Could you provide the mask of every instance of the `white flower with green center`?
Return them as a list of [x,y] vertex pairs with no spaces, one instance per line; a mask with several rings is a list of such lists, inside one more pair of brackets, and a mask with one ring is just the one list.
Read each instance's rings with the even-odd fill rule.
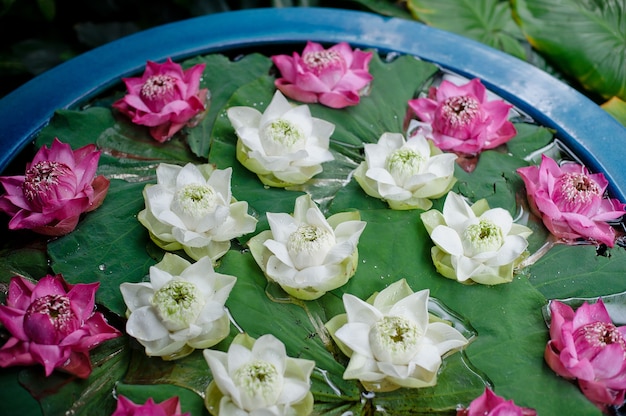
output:
[[332,123],[312,117],[307,105],[292,106],[280,91],[276,91],[271,102],[263,114],[253,107],[237,106],[227,109],[227,115],[238,137],[237,148],[237,159],[247,168],[256,174],[266,186],[280,187],[303,184],[322,171],[322,163],[334,160],[329,150],[329,139],[335,127]]
[[184,186],[177,191],[174,197],[172,205],[172,210],[192,218],[201,218],[215,211],[216,208],[220,201],[220,197],[210,185],[204,184],[193,183]]
[[177,359],[185,356],[197,349],[209,348],[226,338],[230,331],[230,321],[224,305],[236,281],[234,276],[215,273],[210,257],[205,257],[192,264],[180,257],[167,252],[162,261],[150,268],[150,282],[130,283],[121,283],[120,290],[127,307],[127,333],[143,345],[148,356],[159,356],[167,360]]
[[156,291],[153,296],[151,304],[156,310],[164,325],[169,331],[177,331],[189,327],[196,319],[205,306],[205,302],[199,289],[195,284],[185,281],[172,280]]
[[246,201],[236,201],[232,196],[230,186],[232,167],[221,171],[208,164],[202,165],[187,164],[184,167],[162,163],[156,169],[157,183],[146,186],[143,193],[146,206],[138,215],[138,219],[149,231],[151,239],[161,248],[168,251],[184,250],[190,257],[196,260],[206,256],[210,257],[214,263],[230,249],[231,240],[254,231],[256,227],[257,220],[247,213],[248,205]]
[[486,200],[481,200],[470,206],[463,197],[451,191],[446,198],[442,212],[431,210],[422,214],[421,218],[431,238],[435,244],[431,251],[431,255],[438,272],[446,277],[464,283],[479,283],[493,285],[512,281],[515,268],[523,259],[526,254],[527,238],[532,232],[528,227],[514,223],[511,214],[502,208],[489,209]]
[[404,137],[397,133],[384,133],[376,144],[364,144],[365,159],[354,172],[354,177],[367,194],[386,201],[392,209],[400,210],[413,209],[429,209],[432,205],[431,200],[445,195],[455,183],[454,168],[457,156],[451,153],[443,153],[422,135],[418,134],[405,141]]
[[256,340],[243,333],[234,338],[227,353],[215,350],[204,350],[204,356],[213,376],[213,380],[207,389],[205,402],[208,410],[213,415],[309,415],[313,409],[313,396],[310,390],[310,378],[316,362],[309,360],[292,358],[287,356],[284,344],[272,335],[263,335]]
[[334,317],[325,325],[338,346],[350,359],[344,374],[344,379],[358,379],[368,391],[381,392],[394,390],[401,387],[410,388],[430,387],[436,384],[438,371],[442,363],[442,357],[462,348],[469,342],[460,332],[446,322],[428,313],[429,290],[413,292],[405,279],[401,279],[364,301],[350,294],[343,294],[343,301],[346,313]]
[[306,136],[299,126],[288,120],[280,118],[269,122],[259,131],[261,143],[267,155],[272,156],[280,156],[286,153],[292,153],[305,148],[306,144]]
[[270,229],[257,234],[248,242],[252,255],[269,280],[277,283],[289,294],[299,299],[310,300],[318,298],[328,291],[335,289],[345,284],[355,273],[358,260],[357,244],[366,224],[360,217],[359,212],[349,212],[334,214],[327,219],[309,195],[305,194],[296,199],[293,215],[267,212]]

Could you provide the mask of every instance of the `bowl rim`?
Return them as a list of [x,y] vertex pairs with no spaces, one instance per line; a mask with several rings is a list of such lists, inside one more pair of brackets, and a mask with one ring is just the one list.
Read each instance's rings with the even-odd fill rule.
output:
[[335,8],[305,7],[250,9],[216,13],[166,24],[130,35],[86,52],[41,74],[0,99],[0,124],[4,128],[0,140],[0,174],[48,122],[57,109],[75,108],[107,89],[121,82],[121,78],[141,73],[147,60],[161,62],[169,57],[176,61],[203,54],[224,52],[246,48],[303,43],[309,40],[328,44],[346,42],[354,47],[375,49],[382,53],[410,54],[468,78],[479,77],[487,88],[513,104],[541,124],[555,130],[555,134],[591,171],[604,173],[609,182],[609,193],[622,201],[626,200],[626,166],[619,151],[619,143],[626,143],[626,128],[598,105],[576,90],[531,64],[470,39],[411,20],[387,17],[367,12]]

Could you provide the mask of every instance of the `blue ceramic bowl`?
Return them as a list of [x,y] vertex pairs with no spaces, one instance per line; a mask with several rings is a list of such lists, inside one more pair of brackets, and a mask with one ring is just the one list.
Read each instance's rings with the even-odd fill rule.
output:
[[267,8],[214,14],[157,27],[116,41],[81,55],[37,77],[0,100],[0,173],[48,122],[56,109],[75,107],[120,82],[120,77],[140,74],[147,60],[162,61],[168,57],[178,60],[201,54],[300,43],[311,40],[323,43],[349,42],[354,47],[375,48],[382,52],[395,52],[414,55],[464,76],[480,78],[487,87],[531,116],[540,124],[555,129],[559,138],[593,171],[604,173],[609,181],[611,195],[626,202],[626,165],[619,149],[626,144],[626,129],[611,116],[586,97],[548,74],[520,60],[471,40],[412,21],[347,10],[318,8]]

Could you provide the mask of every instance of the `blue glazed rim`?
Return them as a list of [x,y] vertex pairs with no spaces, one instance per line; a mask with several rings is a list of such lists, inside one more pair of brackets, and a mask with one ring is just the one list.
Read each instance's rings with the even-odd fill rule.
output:
[[542,125],[555,129],[557,135],[593,172],[603,172],[609,181],[609,192],[614,197],[626,202],[626,166],[619,150],[626,142],[626,128],[584,95],[546,73],[523,61],[472,40],[409,20],[385,17],[371,13],[331,8],[293,8],[250,9],[207,15],[157,27],[120,39],[90,51],[52,69],[25,84],[0,100],[0,125],[2,129],[0,140],[0,173],[16,157],[48,122],[56,109],[76,107],[120,82],[120,78],[141,73],[147,60],[163,61],[168,57],[179,60],[200,54],[305,42],[309,40],[324,43],[348,42],[354,47],[378,49],[382,53],[394,52],[413,55],[464,76],[480,78],[488,88],[532,117]]

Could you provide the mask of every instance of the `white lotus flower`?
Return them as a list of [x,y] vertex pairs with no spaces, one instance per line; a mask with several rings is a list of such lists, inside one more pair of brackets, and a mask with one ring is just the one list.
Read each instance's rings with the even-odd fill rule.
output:
[[451,191],[446,198],[442,213],[433,209],[421,215],[422,220],[435,245],[430,252],[437,271],[446,277],[465,283],[475,282],[490,285],[511,282],[514,268],[522,260],[528,244],[527,238],[532,232],[528,227],[514,223],[510,214],[507,210],[500,208],[489,209],[486,200],[481,200],[470,207],[464,198]]
[[214,263],[228,251],[231,239],[239,237],[255,230],[257,219],[247,214],[248,204],[244,201],[235,201],[232,196],[230,185],[232,169],[219,170],[208,164],[202,165],[187,164],[183,167],[162,163],[156,168],[157,184],[146,185],[143,193],[146,206],[138,215],[138,220],[149,230],[151,239],[164,250],[173,251],[183,249],[192,258],[197,260],[205,256],[210,257]]
[[365,144],[365,159],[355,171],[354,177],[368,195],[387,201],[390,207],[397,210],[416,209],[429,209],[432,205],[431,200],[445,195],[451,188],[456,181],[454,174],[456,155],[452,153],[443,153],[422,135],[418,134],[406,141],[400,133],[384,133],[376,144]]
[[401,387],[412,388],[430,387],[436,384],[438,371],[442,363],[442,356],[467,345],[468,341],[462,334],[450,325],[429,315],[428,310],[429,290],[422,290],[414,293],[404,278],[373,295],[366,303],[352,294],[343,294],[343,301],[346,314],[336,316],[325,325],[339,347],[351,359],[343,375],[343,379],[357,379],[370,391],[391,391]]
[[132,283],[121,283],[120,290],[128,309],[127,333],[143,345],[148,356],[160,356],[166,359],[176,359],[187,355],[195,349],[209,348],[224,339],[230,333],[230,321],[224,305],[236,281],[234,276],[215,273],[210,258],[205,257],[192,264],[180,257],[167,252],[162,261],[150,268],[150,282]]
[[234,339],[227,352],[205,349],[203,353],[213,375],[213,380],[208,387],[205,402],[210,413],[216,415],[308,415],[313,411],[313,396],[310,391],[310,377],[315,365],[315,361],[288,357],[283,343],[272,335],[264,335],[255,340],[245,334],[239,334]]
[[255,259],[269,280],[276,282],[289,294],[299,299],[310,300],[318,298],[327,292],[343,285],[354,275],[357,266],[358,256],[357,244],[366,223],[361,220],[358,212],[348,212],[335,214],[327,219],[309,195],[305,194],[296,199],[293,216],[285,213],[267,213],[270,230],[262,232],[251,239],[248,244]]
[[334,130],[334,124],[312,117],[308,105],[292,106],[280,91],[276,91],[270,103],[263,114],[251,107],[240,106],[232,107],[227,110],[227,115],[238,136],[237,149],[237,158],[246,168],[255,173],[266,186],[283,187],[304,183],[322,171],[322,163],[334,159],[329,150],[329,138]]

